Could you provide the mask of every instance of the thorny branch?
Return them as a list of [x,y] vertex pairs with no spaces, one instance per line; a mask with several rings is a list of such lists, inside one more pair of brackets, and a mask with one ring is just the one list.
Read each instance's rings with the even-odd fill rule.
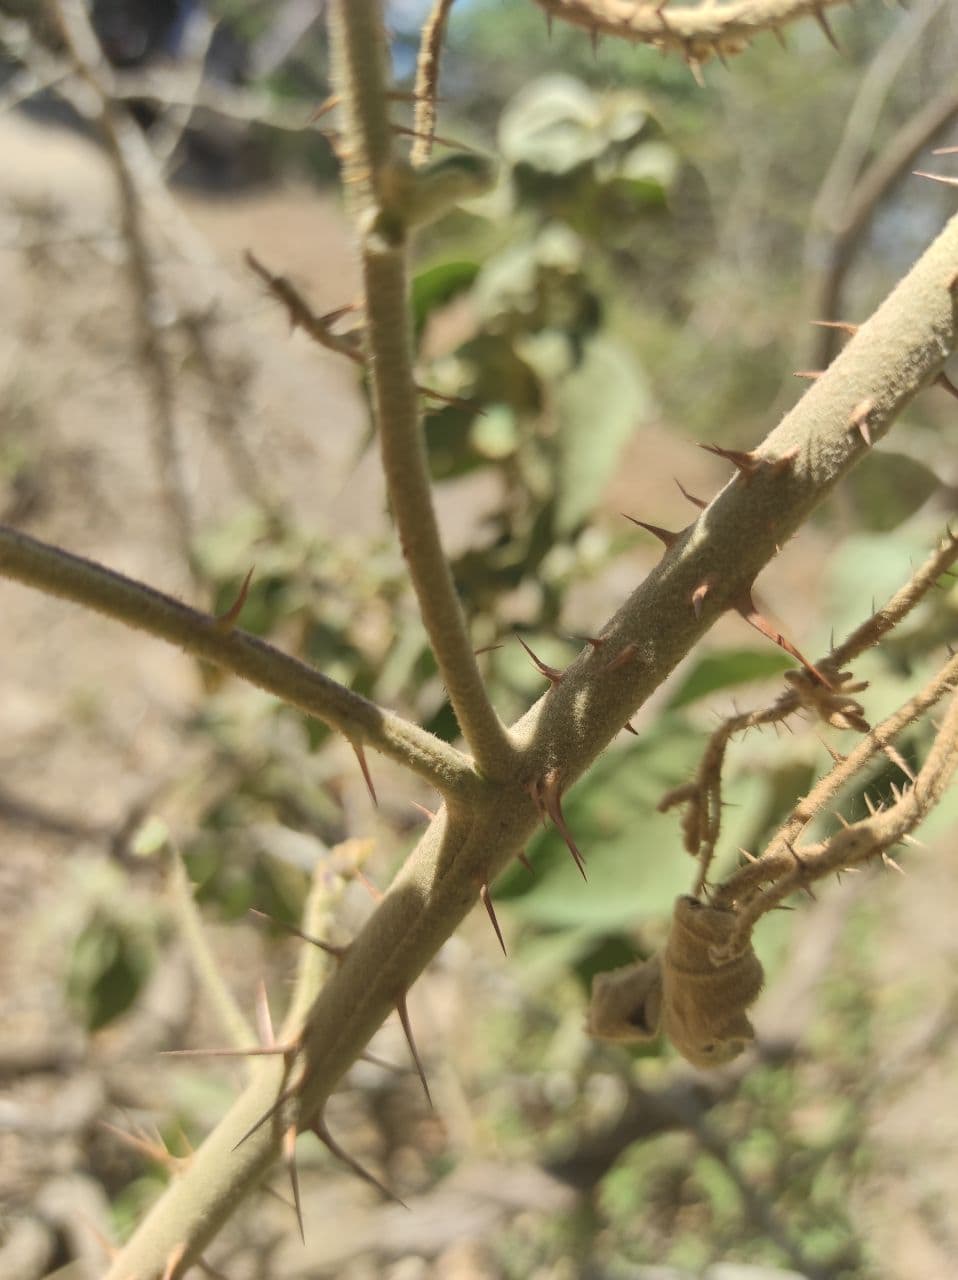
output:
[[732,739],[750,729],[779,724],[804,709],[831,727],[868,733],[863,707],[851,695],[865,688],[841,668],[877,644],[912,611],[958,559],[958,539],[949,532],[906,584],[883,606],[815,664],[832,687],[820,684],[805,669],[786,673],[789,686],[770,706],[729,717],[712,733],[694,780],[668,792],[659,803],[660,812],[683,805],[682,829],[685,848],[699,860],[699,874],[693,892],[697,895],[704,887],[721,829],[722,805],[722,773],[727,749]]
[[[954,696],[924,764],[911,786],[897,793],[896,803],[855,824],[847,824],[830,839],[797,849],[794,840],[820,806],[801,806],[775,837],[763,857],[741,869],[722,885],[715,899],[737,904],[737,925],[727,944],[727,954],[734,955],[746,942],[757,920],[796,890],[807,888],[813,881],[881,856],[910,835],[940,799],[958,766],[958,696]],[[958,659],[953,659],[926,689],[875,732],[873,750],[948,693],[958,690]],[[836,767],[843,780],[850,775],[848,761]],[[821,790],[833,793],[838,788],[833,783]]]

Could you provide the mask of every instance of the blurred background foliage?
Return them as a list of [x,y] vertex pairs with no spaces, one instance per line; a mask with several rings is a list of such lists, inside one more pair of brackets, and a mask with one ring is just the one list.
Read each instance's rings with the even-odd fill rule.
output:
[[[620,502],[655,524],[684,525],[692,512],[671,481],[699,441],[750,448],[803,390],[790,371],[809,366],[817,279],[827,266],[832,234],[815,203],[868,71],[910,24],[922,24],[900,74],[889,76],[862,146],[863,163],[876,158],[932,95],[955,81],[958,21],[951,5],[926,3],[909,16],[875,3],[833,16],[844,56],[836,56],[811,21],[790,27],[786,51],[768,37],[698,87],[680,61],[557,25],[548,37],[542,13],[526,0],[462,0],[453,12],[441,84],[440,133],[500,156],[501,182],[493,194],[451,214],[418,239],[412,288],[419,380],[451,400],[425,407],[426,442],[440,502],[463,507],[451,564],[497,708],[514,720],[544,689],[515,636],[561,668],[651,564],[652,550],[617,514]],[[569,1150],[567,1178],[586,1192],[575,1215],[519,1215],[488,1250],[501,1276],[631,1276],[645,1262],[698,1270],[719,1259],[781,1265],[832,1278],[883,1274],[855,1188],[869,1178],[864,1102],[876,1045],[896,1024],[879,962],[883,924],[859,894],[820,986],[817,1011],[800,1031],[811,1052],[759,1065],[701,1110],[589,1167],[588,1133],[609,1128],[641,1088],[666,1089],[677,1067],[661,1043],[631,1051],[588,1043],[580,1029],[590,976],[654,948],[672,901],[692,880],[675,815],[657,812],[660,796],[692,775],[716,715],[775,696],[787,659],[730,622],[699,649],[566,799],[565,816],[589,862],[585,888],[554,831],[542,831],[527,849],[535,874],[517,865],[494,887],[516,986],[503,998],[491,954],[462,990],[492,995],[468,1049],[449,1048],[465,1086],[485,1103],[474,1119],[474,1149],[547,1165]],[[156,806],[177,805],[185,860],[209,919],[236,919],[252,905],[286,923],[298,920],[316,858],[373,820],[355,801],[355,765],[322,725],[203,671],[205,697],[182,734],[202,751],[202,767],[168,784]],[[217,613],[229,609],[252,563],[256,567],[241,624],[452,741],[458,736],[392,534],[344,541],[332,530],[239,504],[202,530],[196,554]],[[785,556],[775,601],[802,649],[821,653],[902,583],[956,505],[955,401],[935,389],[923,395]],[[161,911],[130,912],[108,885],[86,889],[64,977],[73,1016],[92,1031],[130,1014],[168,937]],[[809,725],[782,739],[749,737],[730,752],[721,867],[757,849],[829,759]],[[335,178],[334,152],[316,134],[208,123],[201,112],[181,145],[180,183],[210,178],[222,192],[302,174],[323,185]],[[905,165],[856,240],[841,319],[862,320],[945,219],[954,198],[909,176]],[[254,84],[277,103],[312,106],[328,93],[323,24],[311,25],[273,67],[265,55],[277,24],[273,5],[221,0],[227,79]],[[949,580],[884,646],[858,662],[869,720],[879,720],[929,676],[956,630],[958,588]],[[375,825],[383,883],[414,841],[420,822],[408,800],[431,803],[370,758],[383,801]],[[759,945],[773,990],[809,907],[764,922]],[[396,75],[409,88],[422,5],[392,5]],[[161,1179],[158,1170],[115,1190],[116,1220],[128,1227]],[[0,472],[16,477],[31,461],[13,417],[0,440]],[[890,765],[841,799],[849,817],[895,782]],[[687,464],[709,497],[725,474],[698,459]],[[131,873],[152,884],[156,849],[130,852]],[[438,1151],[423,1160],[422,1186],[435,1182],[455,1153]],[[956,797],[935,816],[931,833],[946,832],[958,818]],[[186,1102],[177,1119],[189,1133],[206,1103]],[[916,729],[902,751],[920,760],[928,733]],[[947,122],[934,142],[958,141]],[[374,440],[357,441],[357,466]],[[840,750],[852,735],[829,733]]]

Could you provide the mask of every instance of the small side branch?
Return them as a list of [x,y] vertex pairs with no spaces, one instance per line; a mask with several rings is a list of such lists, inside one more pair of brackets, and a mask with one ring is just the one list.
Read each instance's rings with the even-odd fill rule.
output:
[[379,707],[289,655],[242,631],[225,629],[220,620],[94,562],[0,525],[0,574],[97,611],[181,647],[188,652],[245,679],[337,729],[351,741],[367,745],[414,771],[450,799],[475,793],[479,784],[467,758],[432,734]]
[[666,3],[638,3],[634,0],[534,0],[551,17],[581,27],[596,35],[602,34],[648,44],[660,49],[679,52],[688,62],[702,63],[714,54],[724,55],[741,51],[760,33],[774,31],[801,17],[812,16],[822,25],[827,37],[832,40],[824,15],[824,8],[848,2],[844,0],[744,0],[720,5],[707,3],[695,6],[666,8]]
[[416,74],[415,89],[416,106],[414,126],[415,138],[411,152],[411,160],[414,165],[420,165],[427,161],[431,152],[435,135],[441,52],[449,16],[454,0],[434,0],[433,7],[422,29]]

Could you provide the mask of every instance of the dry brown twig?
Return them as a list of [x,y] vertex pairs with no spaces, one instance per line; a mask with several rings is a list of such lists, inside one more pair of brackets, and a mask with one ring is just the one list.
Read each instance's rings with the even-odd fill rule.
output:
[[[722,802],[722,772],[728,747],[734,738],[750,729],[783,723],[788,717],[805,710],[830,727],[866,733],[870,730],[862,705],[851,696],[865,689],[843,666],[876,645],[919,604],[941,577],[958,561],[958,539],[949,530],[929,557],[895,595],[817,663],[817,668],[831,681],[832,689],[819,684],[805,668],[785,673],[789,687],[769,706],[736,715],[723,722],[710,738],[694,780],[668,792],[659,803],[660,812],[683,806],[681,825],[685,848],[697,858],[700,868],[693,892],[697,897],[704,889],[721,830]],[[878,745],[907,775],[908,769],[889,740]]]

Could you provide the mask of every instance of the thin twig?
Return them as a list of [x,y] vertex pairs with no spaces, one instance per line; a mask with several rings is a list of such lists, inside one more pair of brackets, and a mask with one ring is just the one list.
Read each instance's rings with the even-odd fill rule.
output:
[[454,0],[434,0],[432,9],[422,28],[416,74],[415,88],[416,106],[414,121],[415,139],[410,158],[413,164],[418,166],[426,162],[430,156],[435,134],[437,101],[438,97],[441,53],[449,16]]

